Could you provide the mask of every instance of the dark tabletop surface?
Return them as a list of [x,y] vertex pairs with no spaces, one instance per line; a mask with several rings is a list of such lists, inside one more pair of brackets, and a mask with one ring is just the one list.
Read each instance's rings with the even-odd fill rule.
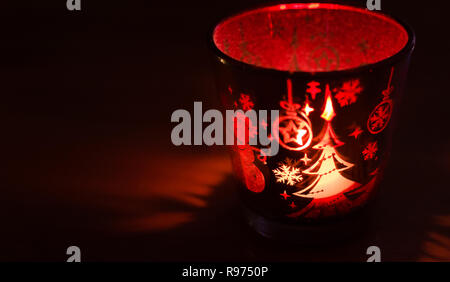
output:
[[170,114],[179,107],[192,110],[194,101],[203,101],[205,109],[217,106],[207,58],[210,54],[205,42],[207,31],[216,20],[231,12],[259,1],[183,1],[164,4],[134,1],[83,1],[83,12],[67,12],[64,1],[33,1],[2,5],[0,57],[1,79],[1,158],[3,165],[1,176],[0,239],[0,260],[66,261],[66,248],[73,245],[80,246],[84,261],[366,261],[366,247],[373,245],[381,247],[383,261],[450,260],[450,165],[448,93],[450,40],[446,29],[447,11],[434,1],[419,6],[408,1],[382,1],[383,9],[403,18],[413,26],[417,34],[417,46],[412,59],[408,84],[392,152],[392,159],[383,182],[371,233],[345,242],[312,247],[267,241],[254,234],[246,225],[240,212],[228,157],[223,148],[175,147],[170,143]]

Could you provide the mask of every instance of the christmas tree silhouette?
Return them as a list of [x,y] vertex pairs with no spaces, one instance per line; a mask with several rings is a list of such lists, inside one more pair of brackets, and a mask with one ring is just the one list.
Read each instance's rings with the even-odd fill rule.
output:
[[[310,175],[315,177],[311,184],[307,187],[293,194],[296,196],[308,198],[320,199],[334,196],[347,190],[350,188],[354,189],[360,186],[360,184],[342,176],[340,172],[349,169],[355,165],[348,162],[341,158],[335,148],[344,145],[337,137],[331,125],[331,121],[335,115],[333,107],[329,85],[326,85],[326,105],[323,114],[320,116],[326,121],[326,125],[319,136],[322,136],[320,142],[313,147],[313,149],[322,150],[319,159],[307,169],[302,171],[303,174]],[[297,186],[303,185],[300,182]]]

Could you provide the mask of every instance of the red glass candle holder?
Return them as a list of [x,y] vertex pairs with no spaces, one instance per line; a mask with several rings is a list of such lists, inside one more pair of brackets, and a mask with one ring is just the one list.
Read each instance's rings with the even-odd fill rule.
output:
[[250,223],[258,232],[267,237],[290,238],[320,238],[320,232],[324,229],[342,230],[343,225],[354,224],[347,220],[354,211],[364,206],[375,194],[388,159],[391,134],[415,39],[412,29],[391,16],[355,7],[333,4],[305,3],[270,6],[254,9],[226,18],[217,25],[212,34],[212,44],[215,54],[215,69],[217,89],[225,110],[279,110],[279,117],[275,120],[257,120],[258,124],[246,123],[250,135],[258,133],[260,127],[278,123],[278,132],[271,132],[270,138],[279,142],[279,153],[270,156],[261,152],[264,146],[253,146],[249,144],[231,146],[233,166],[240,183],[239,189]]

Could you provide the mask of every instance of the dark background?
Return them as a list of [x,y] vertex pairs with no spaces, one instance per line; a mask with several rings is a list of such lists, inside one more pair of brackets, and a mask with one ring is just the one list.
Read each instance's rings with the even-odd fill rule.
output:
[[[435,1],[382,1],[382,9],[404,19],[416,30],[417,42],[410,69],[409,81],[395,138],[392,161],[383,184],[372,233],[349,241],[312,247],[270,242],[258,237],[246,225],[238,208],[228,157],[222,148],[189,147],[177,148],[170,143],[171,113],[178,108],[192,110],[194,101],[203,101],[204,108],[217,107],[208,59],[211,54],[206,43],[207,32],[218,19],[234,11],[267,1],[136,1],[82,1],[82,11],[67,11],[65,1],[19,1],[2,4],[0,12],[1,152],[0,261],[65,261],[67,246],[80,246],[84,261],[365,261],[367,246],[380,246],[384,261],[450,260],[450,164],[448,103],[449,61],[448,8]],[[357,3],[364,5],[366,1],[340,1]]]

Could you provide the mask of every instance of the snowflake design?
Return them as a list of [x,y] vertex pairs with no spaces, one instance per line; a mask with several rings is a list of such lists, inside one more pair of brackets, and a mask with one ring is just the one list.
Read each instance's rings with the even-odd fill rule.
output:
[[254,103],[251,100],[249,95],[242,93],[240,95],[239,102],[241,103],[242,107],[243,110],[246,111],[250,110],[254,107]]
[[369,143],[363,151],[362,153],[364,157],[364,160],[372,159],[375,157],[378,150],[377,141]]
[[292,186],[299,182],[303,180],[301,173],[299,168],[297,168],[282,164],[279,168],[273,170],[273,172],[277,178],[277,182],[284,183]]
[[356,80],[351,80],[347,82],[344,82],[341,88],[337,90],[335,97],[342,108],[343,107],[349,105],[356,102],[357,98],[357,94],[358,94],[363,90],[360,84],[358,79],[354,79]]

